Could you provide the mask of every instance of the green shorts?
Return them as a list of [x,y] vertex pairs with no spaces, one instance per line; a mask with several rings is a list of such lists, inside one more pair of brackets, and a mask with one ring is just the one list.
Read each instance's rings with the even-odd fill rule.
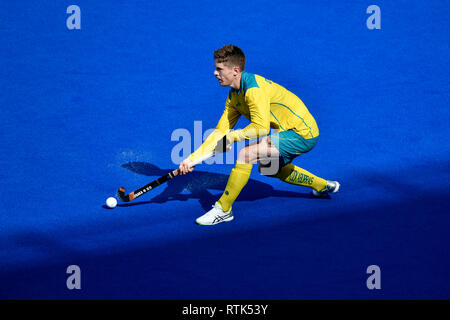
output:
[[280,153],[281,162],[280,164],[280,168],[285,165],[291,162],[295,158],[300,155],[308,152],[313,149],[317,142],[319,137],[312,138],[308,139],[304,138],[292,130],[286,130],[288,131],[276,132],[269,135],[271,139]]

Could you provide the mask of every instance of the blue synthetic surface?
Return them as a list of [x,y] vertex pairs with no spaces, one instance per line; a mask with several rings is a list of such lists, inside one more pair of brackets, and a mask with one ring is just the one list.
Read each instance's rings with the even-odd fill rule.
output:
[[[2,152],[0,159],[0,299],[411,299],[450,298],[449,210],[450,206],[449,17],[449,1],[165,1],[22,1],[4,0],[0,2],[0,144]],[[247,71],[267,77],[299,95],[316,118],[322,136],[313,151],[296,159],[294,163],[324,178],[340,180],[342,192],[327,199],[312,199],[308,190],[260,175],[254,167],[250,181],[234,205],[235,221],[211,227],[199,227],[193,222],[219,198],[233,165],[199,165],[191,175],[179,177],[127,205],[107,210],[103,202],[122,185],[131,191],[178,166],[171,161],[171,149],[179,142],[170,140],[172,132],[179,127],[194,132],[194,121],[202,121],[203,130],[214,127],[223,109],[227,89],[220,87],[214,77],[212,51],[228,43],[239,45],[247,55]],[[82,269],[82,290],[66,289],[66,268],[73,263]],[[81,7],[81,30],[66,29],[67,7],[73,3]],[[368,30],[366,8],[373,3],[381,8],[381,30]],[[381,269],[381,290],[367,290],[367,266],[378,265]],[[248,122],[240,120],[237,127],[243,128]]]

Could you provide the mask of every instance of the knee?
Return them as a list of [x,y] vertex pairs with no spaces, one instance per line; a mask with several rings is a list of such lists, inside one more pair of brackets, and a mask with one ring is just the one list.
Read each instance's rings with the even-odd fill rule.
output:
[[247,146],[241,149],[238,155],[238,161],[242,163],[255,163],[258,159],[258,148],[254,145],[249,145],[251,146]]

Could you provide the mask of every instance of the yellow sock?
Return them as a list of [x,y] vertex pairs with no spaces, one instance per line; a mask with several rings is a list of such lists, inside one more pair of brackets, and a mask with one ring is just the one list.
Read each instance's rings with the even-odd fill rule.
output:
[[218,201],[224,212],[228,212],[231,208],[235,200],[243,188],[247,183],[249,179],[252,168],[252,164],[242,163],[237,162],[235,168],[233,168],[229,177],[224,193]]
[[276,177],[285,182],[292,184],[306,186],[314,189],[317,191],[322,191],[326,188],[327,182],[326,180],[316,176],[307,171],[292,164],[288,164],[283,166],[276,176]]

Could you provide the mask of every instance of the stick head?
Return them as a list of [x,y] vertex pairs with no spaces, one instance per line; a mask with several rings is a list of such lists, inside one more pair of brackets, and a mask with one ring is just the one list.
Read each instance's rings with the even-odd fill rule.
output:
[[120,200],[124,202],[128,202],[134,199],[134,195],[132,192],[130,195],[126,195],[125,192],[125,188],[122,187],[118,189],[117,195]]

